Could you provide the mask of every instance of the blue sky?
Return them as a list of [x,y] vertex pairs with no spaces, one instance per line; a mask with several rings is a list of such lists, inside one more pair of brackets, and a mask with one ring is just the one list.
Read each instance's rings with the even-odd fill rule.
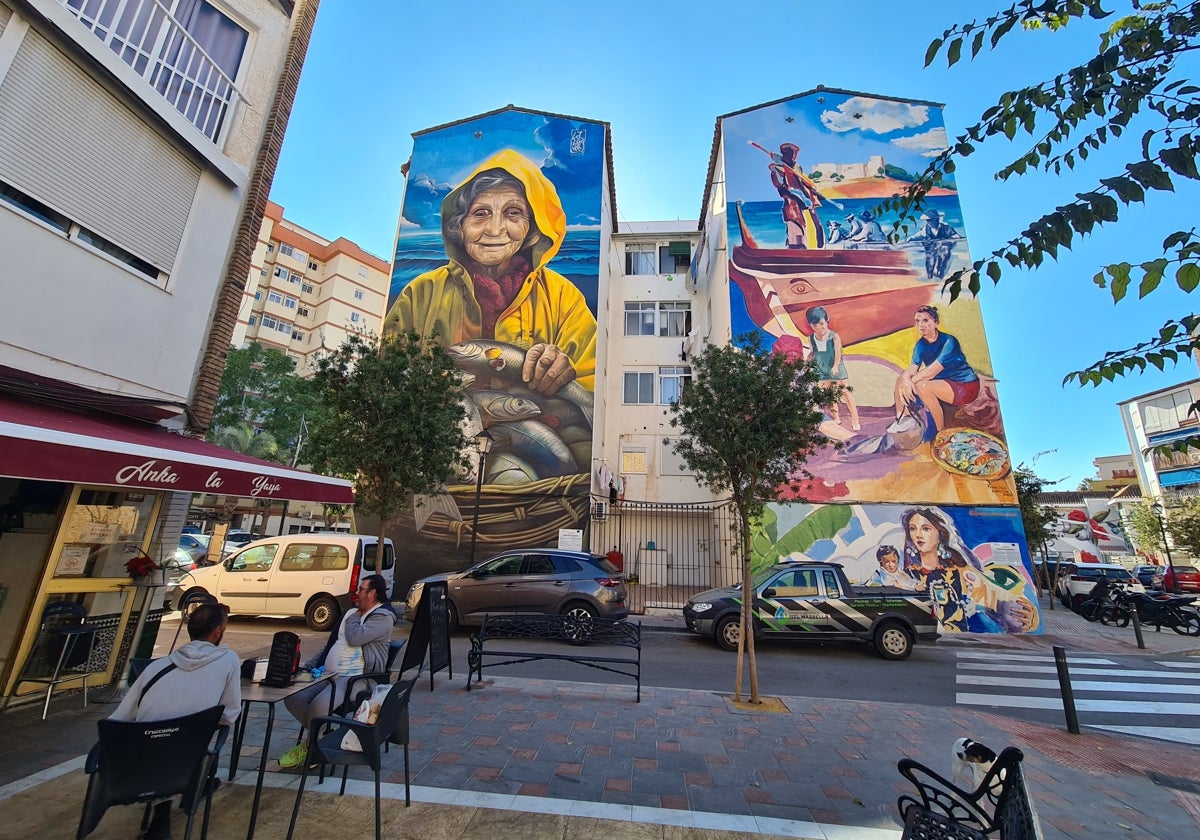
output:
[[[812,89],[818,85],[944,103],[947,132],[955,137],[1004,91],[1046,78],[1094,50],[1099,26],[1075,23],[1062,32],[1013,33],[998,50],[952,68],[922,68],[925,49],[950,23],[982,16],[1008,3],[965,0],[952,4],[890,2],[733,4],[694,0],[602,0],[587,4],[510,1],[501,5],[473,0],[421,4],[391,0],[324,0],[271,194],[289,219],[328,238],[346,237],[385,259],[391,254],[403,189],[400,167],[412,152],[411,133],[510,105],[610,122],[619,220],[697,219],[717,116]],[[1117,305],[1090,281],[1099,266],[1122,258],[1135,263],[1160,256],[1163,235],[1186,225],[1200,192],[1189,184],[1174,195],[1154,192],[1145,206],[1128,210],[1118,227],[1099,232],[1035,272],[1007,272],[1001,284],[980,296],[1013,460],[1028,461],[1042,451],[1037,470],[1067,490],[1094,473],[1092,457],[1129,451],[1115,403],[1198,375],[1192,364],[1087,389],[1060,385],[1064,374],[1147,337],[1167,319],[1191,312],[1196,303],[1167,283],[1145,301],[1128,299]],[[1035,175],[1002,184],[992,174],[1026,147],[1020,135],[1014,144],[995,143],[961,164],[956,174],[970,247],[977,258],[1001,245],[1028,221],[1119,170],[1123,156],[1095,155],[1082,169],[1060,176]]]

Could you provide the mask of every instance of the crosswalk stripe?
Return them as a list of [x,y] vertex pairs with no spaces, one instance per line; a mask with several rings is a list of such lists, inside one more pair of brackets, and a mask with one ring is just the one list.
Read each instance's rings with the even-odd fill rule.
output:
[[[1183,715],[1200,716],[1200,703],[1147,702],[1077,698],[1075,703],[1077,711],[1092,712],[1120,712],[1132,714]],[[1009,696],[971,693],[957,693],[955,702],[965,705],[988,706],[1034,709],[1063,709],[1061,698],[1053,697]]]
[[[995,653],[965,651],[958,651],[957,655],[958,661],[969,660],[983,660],[989,662],[997,662],[1009,660],[1020,662],[1036,662],[1043,663],[1048,661],[1053,662],[1053,655],[1043,654]],[[1068,663],[1073,664],[1104,665],[1115,665],[1114,660],[1103,658],[1088,658],[1068,656]]]
[[1099,729],[1154,738],[1177,743],[1200,745],[1200,729],[1193,729],[1149,726],[1115,725],[1091,725],[1085,724],[1088,728]]
[[[1128,670],[1120,668],[1080,668],[1070,667],[1071,676],[1123,676],[1200,682],[1200,673],[1159,671],[1155,670]],[[989,664],[981,663],[960,663],[959,670],[979,669],[985,672],[1049,673],[1056,673],[1057,669],[1052,665],[1027,665]]]
[[[1130,683],[1090,681],[1071,679],[1071,686],[1074,692],[1085,692],[1089,691],[1104,692],[1153,694],[1182,694],[1193,695],[1197,693],[1195,686],[1148,683]],[[955,679],[958,684],[973,685],[992,685],[1000,687],[1047,689],[1059,689],[1058,679],[1028,679],[1012,677],[1006,677],[1001,680],[978,675],[958,674]]]
[[1193,669],[1200,669],[1200,662],[1182,662],[1163,661],[1155,663],[1170,668]]

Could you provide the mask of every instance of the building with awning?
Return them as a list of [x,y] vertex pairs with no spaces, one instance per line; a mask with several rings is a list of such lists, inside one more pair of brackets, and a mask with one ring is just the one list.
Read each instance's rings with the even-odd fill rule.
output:
[[[238,317],[274,170],[317,12],[310,0],[230,0],[220,3],[143,0],[0,0],[0,242],[4,250],[5,305],[0,310],[0,702],[58,692],[113,684],[152,634],[137,631],[160,610],[163,580],[154,574],[134,576],[128,561],[146,556],[160,567],[173,559],[194,493],[344,505],[354,500],[350,482],[262,461],[203,442]],[[68,649],[44,619],[62,608],[81,614],[88,641]]]

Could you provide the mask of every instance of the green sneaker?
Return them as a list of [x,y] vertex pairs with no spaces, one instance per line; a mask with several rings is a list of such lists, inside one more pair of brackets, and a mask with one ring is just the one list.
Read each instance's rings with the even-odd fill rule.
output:
[[286,769],[294,768],[300,766],[307,757],[307,746],[302,743],[297,743],[296,745],[281,756],[278,761],[280,767]]

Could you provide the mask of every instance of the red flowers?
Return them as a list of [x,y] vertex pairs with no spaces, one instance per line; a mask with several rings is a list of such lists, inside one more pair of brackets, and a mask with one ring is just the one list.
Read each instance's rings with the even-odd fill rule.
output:
[[154,560],[144,553],[140,552],[125,563],[125,568],[131,578],[137,578],[146,577],[159,568]]

